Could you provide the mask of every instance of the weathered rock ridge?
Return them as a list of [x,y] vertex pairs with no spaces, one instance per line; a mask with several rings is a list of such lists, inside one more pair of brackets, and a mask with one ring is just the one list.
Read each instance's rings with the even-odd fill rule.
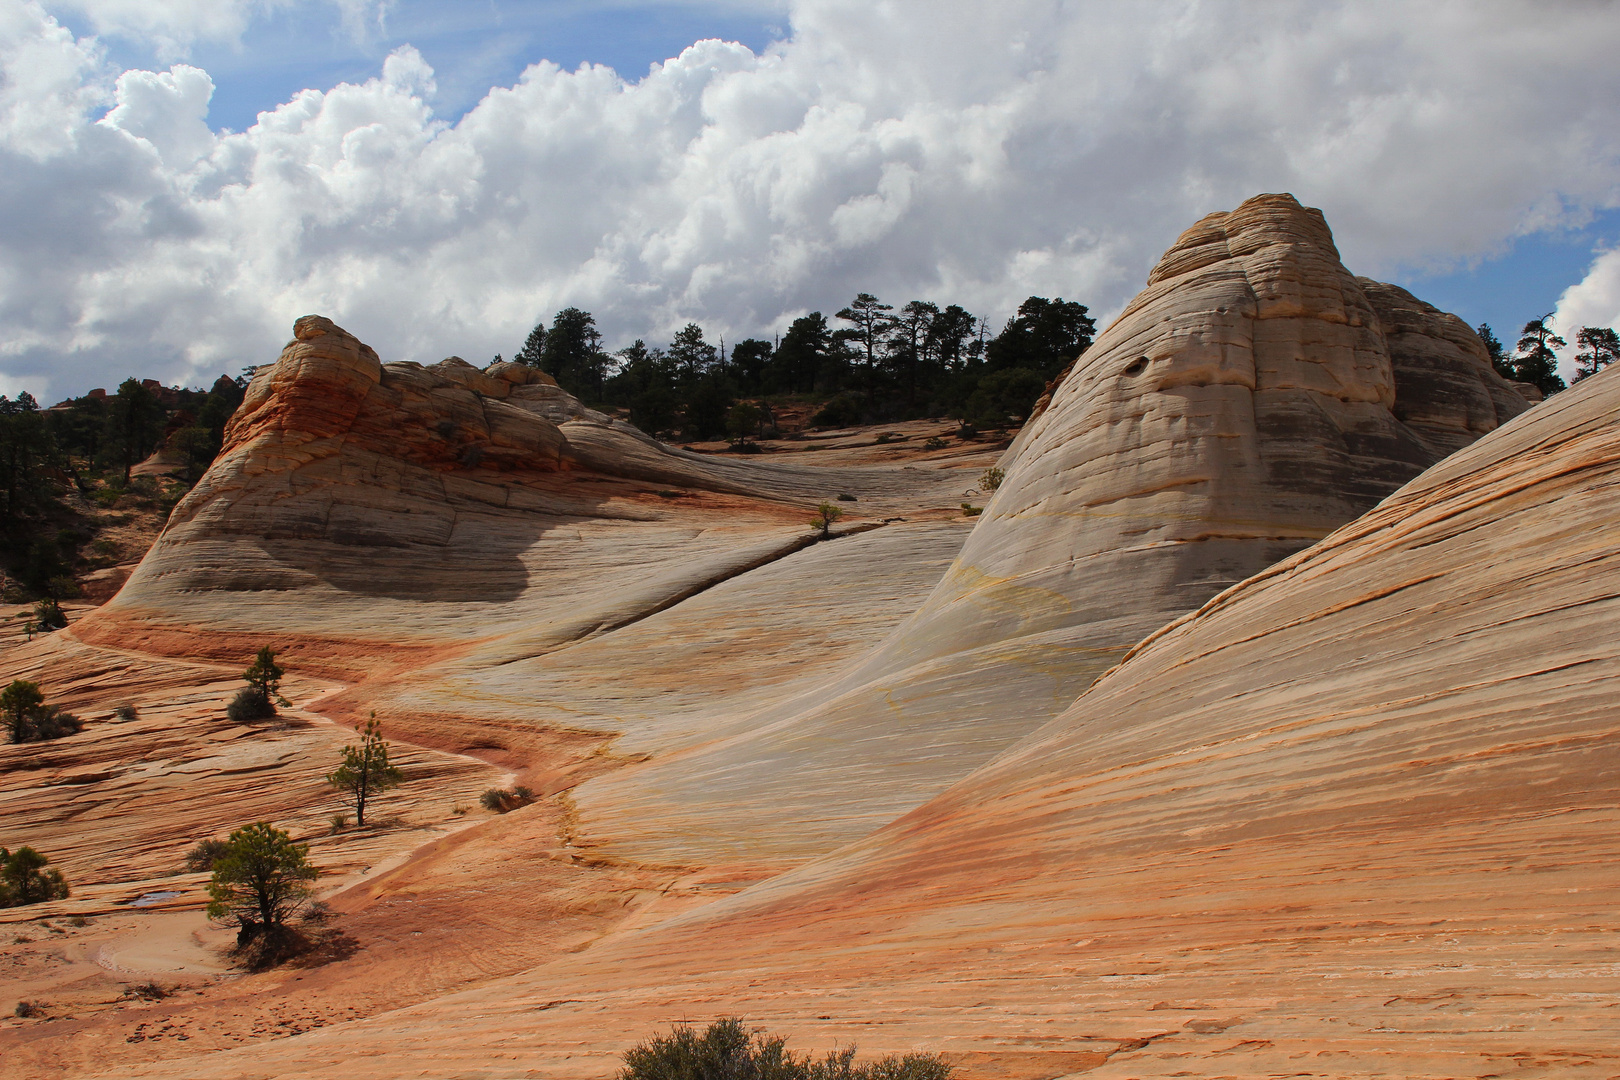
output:
[[270,635],[332,675],[347,676],[391,667],[411,667],[480,642],[491,646],[490,663],[534,653],[640,616],[710,582],[804,547],[806,509],[841,484],[870,499],[879,512],[905,489],[892,470],[856,469],[833,478],[827,470],[709,457],[670,449],[625,423],[585,408],[546,376],[514,363],[480,371],[454,357],[434,366],[380,362],[374,351],[325,318],[302,317],[278,363],[260,370],[227,431],[227,447],[200,483],[175,510],[161,538],[117,597],[76,631],[86,641],[132,644],[181,655],[239,655],[248,635]]
[[[1072,1075],[1612,1075],[1613,946],[1603,921],[1620,898],[1609,780],[1619,764],[1604,724],[1620,666],[1611,634],[1620,572],[1613,493],[1620,488],[1619,376],[1606,373],[1530,412],[1464,324],[1395,288],[1348,275],[1320,216],[1286,196],[1262,196],[1190,229],[1000,459],[1006,477],[975,525],[956,505],[995,455],[989,448],[905,446],[830,435],[739,460],[661,446],[518,365],[390,364],[325,318],[302,318],[279,362],[259,370],[222,454],[116,599],[49,639],[0,638],[6,668],[91,720],[78,736],[0,753],[8,841],[56,852],[79,892],[54,914],[110,915],[149,891],[177,909],[201,903],[202,875],[163,878],[190,843],[250,816],[286,823],[349,879],[334,908],[357,931],[356,957],[236,985],[231,999],[300,997],[330,1028],[211,1060],[186,1053],[263,1035],[220,996],[177,994],[150,1029],[109,1012],[0,1031],[7,1062],[31,1076],[152,1060],[147,1075],[607,1074],[623,1047],[672,1021],[733,1012],[795,1035],[806,1050],[859,1040],[865,1052],[944,1049],[971,1075],[1026,1080]],[[393,827],[332,833],[323,775],[351,723],[375,711],[412,772]],[[291,669],[283,725],[223,725],[219,713],[251,651],[268,642]],[[843,536],[813,543],[807,508],[839,492],[856,497]],[[480,821],[476,791],[521,781],[538,803]]]
[[[1606,1078],[1620,1066],[1613,1039],[1617,831],[1613,705],[1620,683],[1620,427],[1620,372],[1604,372],[1432,467],[1361,518],[1152,634],[1060,716],[926,805],[840,851],[742,893],[460,998],[288,1041],[254,1055],[253,1067],[286,1077],[321,1077],[340,1060],[362,1080],[424,1065],[449,1075],[486,1065],[498,1045],[503,1067],[568,1077],[602,1075],[622,1048],[676,1018],[736,1014],[816,1048],[858,1039],[866,1052],[942,1049],[975,1075],[1425,1077],[1504,1075]],[[194,1075],[227,1076],[242,1063],[224,1057]]]
[[[1060,710],[1143,636],[1226,588],[1322,538],[1437,461],[1526,409],[1526,401],[1492,370],[1482,342],[1464,323],[1392,286],[1353,277],[1343,268],[1323,216],[1286,195],[1263,195],[1197,223],[1159,260],[1144,290],[1090,348],[1000,461],[1006,476],[956,560],[924,604],[875,651],[831,684],[755,718],[715,747],[594,781],[579,793],[592,837],[610,851],[647,858],[792,860],[862,835],[967,771]],[[632,737],[626,749],[658,750]]]

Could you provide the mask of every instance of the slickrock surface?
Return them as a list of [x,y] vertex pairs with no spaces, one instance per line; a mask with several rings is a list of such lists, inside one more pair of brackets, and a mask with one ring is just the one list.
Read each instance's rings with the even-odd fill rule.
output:
[[[1344,1060],[1442,1074],[1455,1050],[1375,1052],[1392,1001],[1459,991],[1489,1054],[1512,1058],[1501,1032],[1539,1031],[1500,990],[1500,970],[1563,974],[1529,930],[1532,908],[1490,890],[1524,883],[1507,850],[1570,852],[1558,887],[1593,888],[1587,820],[1559,784],[1526,781],[1487,801],[1468,783],[1541,753],[1517,683],[1479,674],[1536,654],[1527,621],[1586,633],[1597,596],[1526,608],[1542,548],[1497,560],[1502,524],[1577,496],[1502,479],[1548,463],[1587,484],[1597,432],[1544,451],[1513,440],[1573,417],[1561,397],[1502,433],[1526,399],[1495,374],[1468,327],[1397,289],[1347,274],[1319,213],[1264,195],[1192,228],[999,460],[1006,479],[978,520],[958,508],[1003,446],[921,446],[943,423],[817,435],[749,458],[666,448],[518,365],[390,364],[325,318],[304,317],[277,363],[259,370],[217,460],[118,596],[52,638],[0,652],[0,680],[25,675],[93,722],[82,734],[0,760],[0,842],[36,844],[56,857],[80,891],[51,912],[108,919],[95,944],[33,943],[13,968],[86,1015],[0,1025],[0,1054],[30,1077],[149,1060],[158,1075],[348,1075],[352,1053],[376,1076],[536,1068],[542,1075],[605,1075],[623,1046],[669,1020],[735,1012],[788,1026],[818,1048],[855,1038],[874,1052],[923,1045],[960,1054],[967,1076],[1048,1077],[1190,1053],[1230,1074]],[[152,884],[196,838],[263,816],[315,840],[350,944],[290,972],[213,986],[143,1027],[106,993],[106,957],[175,956],[201,898],[199,874]],[[414,775],[388,828],[320,837],[334,799],[320,782],[353,725],[376,713]],[[276,647],[298,705],[283,727],[238,731],[220,713],[255,648]],[[1228,595],[1074,699],[1144,636],[1349,522],[1437,459],[1488,434],[1335,540]],[[1435,983],[1436,918],[1501,938],[1479,981]],[[1570,1031],[1588,1031],[1606,938],[1581,936],[1540,897],[1572,959]],[[286,1044],[276,1056],[197,1058],[200,1052],[406,1008]],[[485,786],[529,785],[540,801],[504,819],[468,809]],[[1446,711],[1460,681],[1496,686],[1511,715]],[[832,543],[811,541],[809,508],[842,492],[847,515]],[[167,921],[126,941],[125,902],[156,891]],[[1600,511],[1583,503],[1551,524],[1598,544]],[[1472,523],[1401,546],[1432,512]],[[1321,955],[1321,978],[1302,989],[1297,963]],[[133,696],[141,719],[115,724],[112,707]],[[1548,692],[1569,703],[1586,668]],[[1537,758],[1523,777],[1562,775]],[[1522,720],[1524,739],[1490,742]]]
[[730,898],[465,995],[198,1064],[190,1076],[607,1075],[614,1053],[671,1021],[738,1013],[812,1048],[856,1040],[867,1053],[925,1047],[956,1054],[967,1076],[1613,1077],[1620,1069],[1614,1030],[1620,991],[1620,816],[1614,708],[1620,683],[1620,373],[1606,373],[1564,393],[1429,470],[1357,522],[1228,591],[1146,640],[1062,715],[928,804],[841,851]]
[[[681,452],[582,406],[543,375],[513,364],[481,372],[454,358],[429,368],[380,362],[371,350],[328,320],[302,318],[279,363],[260,372],[228,432],[228,450],[175,512],[165,533],[119,596],[73,631],[82,642],[189,657],[236,658],[270,640],[296,670],[344,681],[377,680],[332,704],[338,716],[373,709],[437,746],[510,750],[547,743],[553,726],[611,736],[649,722],[648,701],[689,709],[702,691],[705,668],[680,667],[651,687],[646,672],[613,686],[629,649],[644,660],[651,629],[636,624],[658,614],[672,640],[708,643],[703,647],[761,669],[751,677],[716,666],[710,686],[726,693],[823,677],[880,638],[930,587],[971,526],[950,501],[987,461],[985,449],[957,452],[939,468],[850,462],[836,451],[769,454],[751,460]],[[810,507],[840,492],[852,495],[844,538],[823,550],[811,544]],[[632,627],[611,666],[586,672],[569,650]],[[775,652],[722,648],[724,643],[770,638],[780,642]],[[731,607],[689,601],[722,585]],[[800,619],[801,607],[820,608],[828,617]],[[710,715],[725,710],[705,695]]]
[[[877,643],[928,592],[971,528],[954,503],[1001,448],[985,441],[926,452],[921,444],[951,424],[913,422],[885,446],[869,431],[815,436],[749,459],[674,451],[583,405],[528,368],[390,364],[326,319],[301,319],[279,363],[260,369],[217,465],[182,504],[126,589],[103,608],[77,612],[71,629],[25,644],[9,625],[0,646],[0,682],[23,676],[90,723],[78,736],[0,751],[0,843],[43,849],[75,886],[71,900],[0,915],[28,939],[41,918],[89,917],[95,930],[54,922],[3,964],[17,993],[52,1003],[44,1020],[0,1018],[0,1055],[19,1076],[82,1074],[88,1061],[153,1059],[239,1044],[404,1005],[525,968],[607,932],[737,890],[762,875],[760,868],[613,867],[580,852],[569,787],[629,759],[609,747],[620,731],[649,730],[671,747],[705,739],[729,718],[821,681]],[[256,976],[218,985],[220,935],[196,937],[205,875],[173,873],[192,844],[261,818],[310,841],[347,946],[316,957],[317,974]],[[343,806],[322,779],[368,713],[378,714],[408,781],[381,802],[380,827],[331,833],[326,819]],[[258,646],[271,643],[290,673],[283,721],[244,726],[226,722],[222,710]],[[162,1028],[146,1026],[123,987],[150,976],[200,979],[201,997],[164,1003]],[[832,543],[812,543],[810,508],[842,492],[858,497]],[[478,808],[485,788],[527,784],[541,801],[502,819]],[[112,710],[130,701],[140,716],[122,722]]]
[[[353,829],[333,835],[329,817],[346,809],[342,798],[323,781],[355,734],[312,711],[339,685],[293,675],[282,690],[294,703],[275,719],[239,725],[224,718],[224,705],[241,686],[242,666],[182,662],[82,645],[63,631],[8,650],[4,677],[36,680],[49,700],[87,721],[80,735],[42,743],[0,746],[0,819],[6,846],[26,843],[46,853],[75,887],[72,898],[38,908],[0,909],[0,923],[54,915],[91,915],[117,911],[147,892],[173,893],[161,907],[196,907],[206,902],[204,874],[177,874],[193,844],[256,820],[270,820],[314,845],[314,858],[334,879],[425,843],[461,823],[452,806],[476,806],[480,791],[505,781],[508,771],[474,759],[399,746],[394,754],[410,782],[378,812],[393,823],[387,832]],[[119,718],[113,708],[127,704],[137,707],[134,718]]]
[[[731,738],[701,751],[597,779],[581,788],[582,838],[619,857],[700,862],[739,859],[782,866],[862,835],[941,789],[1061,710],[1143,636],[1229,586],[1324,537],[1436,461],[1525,410],[1526,402],[1491,367],[1483,345],[1464,323],[1392,286],[1353,277],[1343,268],[1323,216],[1286,195],[1263,195],[1198,222],[1161,259],[1144,290],[1086,353],[1001,461],[1006,477],[960,554],[928,599],[884,644],[829,685],[764,712]],[[617,745],[626,752],[658,748],[631,735]]]
[[[227,434],[228,450],[175,512],[162,538],[118,597],[79,629],[82,638],[194,655],[242,651],[240,634],[276,633],[339,676],[418,665],[451,644],[487,640],[516,627],[563,621],[563,641],[684,591],[753,559],[779,557],[803,543],[809,506],[831,494],[827,471],[686,454],[659,445],[623,423],[590,411],[548,382],[508,383],[453,360],[437,365],[381,364],[370,349],[323,318],[304,317],[280,361],[257,376]],[[842,471],[838,479],[880,516],[897,500],[914,509],[913,488],[954,483],[929,471],[904,484],[893,470]]]

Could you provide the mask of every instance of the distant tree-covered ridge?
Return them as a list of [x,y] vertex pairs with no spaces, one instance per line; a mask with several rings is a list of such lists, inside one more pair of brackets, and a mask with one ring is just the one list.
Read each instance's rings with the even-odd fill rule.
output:
[[[165,387],[153,380],[126,378],[112,394],[100,389],[45,409],[26,391],[13,399],[0,394],[0,571],[4,572],[5,601],[43,600],[52,604],[78,595],[77,577],[118,557],[110,542],[98,541],[95,508],[144,509],[163,514],[200,478],[222,447],[225,426],[244,397],[247,379],[221,376],[209,390]],[[163,478],[134,474],[134,468],[161,447],[171,463]]]
[[796,319],[778,339],[748,338],[729,345],[709,341],[700,325],[688,322],[666,346],[649,345],[641,338],[611,354],[603,349],[593,316],[575,307],[557,312],[550,327],[538,322],[514,357],[543,369],[589,405],[628,410],[631,422],[654,435],[703,439],[726,436],[745,443],[749,433],[734,405],[743,398],[766,402],[752,434],[770,429],[769,400],[794,399],[827,403],[817,421],[832,426],[946,415],[983,427],[998,427],[1024,419],[1046,386],[1091,344],[1096,329],[1085,304],[1031,296],[993,338],[985,321],[961,307],[914,300],[898,307],[862,292],[830,318],[818,310]]

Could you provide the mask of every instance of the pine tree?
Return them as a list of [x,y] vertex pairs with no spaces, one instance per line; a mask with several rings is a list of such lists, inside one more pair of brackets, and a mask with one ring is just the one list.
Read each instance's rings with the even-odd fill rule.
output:
[[224,853],[215,863],[208,891],[211,899],[206,912],[211,919],[231,919],[242,927],[244,940],[262,933],[275,934],[309,897],[311,891],[307,883],[318,878],[319,871],[307,861],[308,845],[295,844],[287,833],[262,821],[234,831],[227,840]]
[[1583,327],[1578,332],[1576,338],[1577,345],[1583,350],[1576,355],[1577,368],[1572,379],[1576,383],[1593,375],[1620,360],[1620,337],[1613,328]]
[[533,327],[524,344],[514,355],[513,360],[518,363],[538,369],[541,365],[546,337],[546,330],[542,320]]
[[594,317],[589,312],[570,307],[555,313],[551,331],[545,336],[540,363],[541,369],[554,377],[563,388],[583,398],[599,401],[609,359],[601,348],[601,334],[596,328]]
[[283,668],[275,663],[275,654],[269,646],[262,646],[257,653],[255,661],[244,673],[243,677],[249,684],[252,689],[268,706],[273,702],[288,704],[279,693],[280,682],[285,673]]
[[689,323],[674,336],[667,353],[683,378],[691,383],[718,365],[717,349],[706,341],[702,328],[694,323]]
[[1554,350],[1567,344],[1563,338],[1554,333],[1550,325],[1553,315],[1549,314],[1526,323],[1517,344],[1517,353],[1514,363],[1514,379],[1535,385],[1548,397],[1566,388],[1564,380],[1556,374],[1557,358]]
[[43,706],[44,697],[38,684],[30,681],[18,679],[9,684],[0,695],[0,713],[3,717],[13,743],[27,742],[27,735],[32,727],[32,718],[36,710]]
[[376,794],[396,786],[402,781],[401,771],[389,763],[388,747],[381,736],[374,712],[364,730],[360,746],[351,745],[343,747],[343,764],[326,778],[330,786],[349,794],[355,807],[357,825],[363,826],[367,805]]
[[1483,323],[1475,330],[1484,346],[1495,371],[1505,379],[1513,380],[1517,378],[1511,359],[1507,356],[1505,348],[1488,323]]
[[830,538],[830,527],[843,516],[843,509],[827,501],[823,501],[816,507],[815,516],[809,521],[812,526],[820,529],[822,539]]
[[12,852],[0,846],[0,907],[13,907],[66,898],[71,894],[69,888],[59,870],[45,868],[50,860],[30,847],[24,846]]
[[859,293],[851,305],[836,313],[836,317],[852,324],[852,329],[844,332],[856,345],[859,353],[864,354],[868,401],[875,399],[878,359],[896,325],[894,319],[886,313],[893,311],[893,305],[883,304],[873,294]]

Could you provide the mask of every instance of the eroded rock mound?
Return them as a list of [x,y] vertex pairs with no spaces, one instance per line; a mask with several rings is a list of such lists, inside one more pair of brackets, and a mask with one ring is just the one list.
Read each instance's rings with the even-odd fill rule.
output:
[[1491,368],[1483,347],[1464,324],[1397,289],[1354,278],[1343,268],[1322,215],[1284,195],[1266,195],[1195,224],[1162,258],[1145,289],[1079,362],[1046,411],[1026,428],[1005,459],[1007,478],[949,576],[904,632],[901,651],[934,652],[981,641],[1070,629],[1085,646],[1121,651],[1151,629],[1350,520],[1436,461],[1523,411],[1526,403]]
[[[949,474],[893,467],[809,468],[795,454],[740,459],[681,452],[582,404],[542,373],[511,363],[480,370],[453,356],[438,364],[382,363],[374,351],[325,317],[307,316],[276,363],[260,368],[227,432],[227,445],[120,593],[72,631],[86,643],[235,662],[269,642],[299,671],[347,682],[380,678],[346,700],[457,747],[545,743],[545,727],[614,735],[633,722],[653,725],[677,699],[689,713],[702,679],[686,669],[629,678],[620,659],[595,672],[574,652],[558,668],[556,654],[632,626],[638,639],[673,620],[672,637],[708,643],[707,633],[789,635],[776,613],[803,601],[855,594],[817,635],[792,632],[793,671],[772,674],[743,653],[713,671],[712,697],[815,679],[892,627],[930,586],[967,531],[964,524],[902,520],[955,484]],[[836,558],[810,551],[809,508],[840,491],[854,492],[869,520],[850,524],[857,532],[890,522],[881,538],[850,537]],[[739,577],[734,624],[715,629],[715,605],[683,602]],[[796,582],[791,567],[755,573],[795,554],[808,564],[813,587]],[[679,604],[681,611],[642,628],[640,622]],[[613,653],[598,640],[589,655]]]
[[[255,1067],[299,1076],[333,1060],[359,1061],[377,1077],[429,1058],[445,1072],[486,1067],[492,1044],[512,1052],[504,1066],[579,1077],[602,1074],[625,1046],[701,1002],[707,1015],[742,1015],[817,1048],[858,1040],[874,1054],[926,1046],[983,1075],[1137,1077],[1523,1075],[1603,1078],[1613,1073],[1615,846],[1613,702],[1620,691],[1620,502],[1620,371],[1595,376],[1433,467],[1368,514],[1155,633],[1054,720],[929,803],[842,850],[734,896],[438,1007],[256,1051]],[[195,1075],[235,1075],[224,1058]]]
[[1196,223],[1160,259],[1145,288],[1079,361],[1003,458],[1004,480],[960,554],[925,604],[864,662],[815,695],[777,707],[747,731],[700,754],[597,781],[580,794],[602,844],[643,857],[671,849],[694,861],[716,856],[789,860],[855,838],[942,787],[1063,708],[1142,637],[1224,589],[1326,536],[1441,458],[1523,411],[1527,403],[1491,368],[1483,345],[1465,324],[1394,287],[1354,277],[1343,267],[1322,214],[1285,195],[1262,195]]

